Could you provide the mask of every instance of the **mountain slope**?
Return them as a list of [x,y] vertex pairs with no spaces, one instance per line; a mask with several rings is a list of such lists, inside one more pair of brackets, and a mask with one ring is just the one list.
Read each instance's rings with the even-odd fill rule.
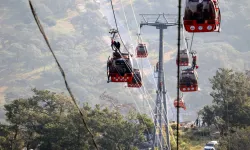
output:
[[[97,103],[106,104],[111,98],[99,98],[104,92],[115,101],[119,103],[132,103],[137,102],[142,111],[150,112],[144,108],[148,102],[139,94],[140,90],[124,88],[125,84],[106,83],[106,59],[111,55],[109,34],[108,33],[109,29],[114,26],[113,14],[108,1],[101,5],[99,3],[92,1],[85,2],[72,0],[40,0],[34,2],[35,8],[48,36],[50,42],[62,66],[65,70],[66,75],[73,92],[79,101],[86,101],[91,103],[92,105]],[[57,67],[35,23],[28,4],[26,0],[11,0],[0,5],[1,16],[0,45],[1,60],[0,70],[1,74],[0,83],[1,87],[0,96],[0,106],[15,98],[20,98],[29,96],[31,88],[36,87],[40,89],[48,89],[57,92],[66,92],[63,80]],[[212,100],[208,93],[212,90],[208,79],[214,75],[218,67],[226,67],[241,70],[249,63],[248,41],[249,29],[249,18],[246,14],[250,12],[249,2],[245,1],[220,1],[222,12],[222,33],[195,34],[193,47],[198,53],[199,76],[200,92],[184,94],[185,99],[188,107],[187,111],[182,111],[183,119],[187,120],[196,118],[196,111],[206,104],[210,104]],[[142,39],[148,43],[149,55],[150,61],[143,60],[144,72],[144,82],[149,94],[144,97],[152,97],[149,103],[153,106],[155,99],[155,93],[152,68],[149,66],[149,62],[153,67],[157,61],[158,55],[158,31],[154,28],[146,27],[142,29]],[[176,63],[175,65],[176,52],[177,32],[176,27],[172,27],[164,32],[165,67],[167,88],[168,92],[172,98],[176,98]],[[119,23],[123,40],[127,43],[136,44],[136,38],[135,34],[138,29],[135,22],[129,1],[120,1],[118,0],[114,2],[115,12]],[[177,2],[173,0],[165,1],[153,2],[141,0],[135,0],[133,3],[138,23],[140,13],[177,13]],[[126,27],[121,4],[123,4],[125,12],[132,35],[132,40],[130,40]],[[170,118],[175,118],[175,110],[172,105],[171,100],[168,105],[172,108],[169,112]],[[186,35],[191,39],[191,34]],[[135,67],[138,67],[136,62],[134,62]],[[4,116],[0,113],[0,118]]]

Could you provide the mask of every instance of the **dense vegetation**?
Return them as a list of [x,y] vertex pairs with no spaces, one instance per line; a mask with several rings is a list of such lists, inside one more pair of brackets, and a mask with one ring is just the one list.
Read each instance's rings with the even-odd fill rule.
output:
[[210,81],[212,84],[213,92],[210,93],[213,99],[213,105],[209,106],[205,106],[201,112],[202,117],[203,121],[209,126],[207,127],[214,126],[220,131],[221,138],[220,142],[221,150],[232,149],[246,149],[250,146],[249,142],[245,142],[250,140],[249,138],[250,118],[250,85],[249,76],[244,73],[246,72],[236,72],[232,70],[226,69],[219,69],[214,77]]
[[[81,117],[69,98],[62,94],[58,94],[47,91],[40,91],[33,88],[34,96],[26,99],[17,99],[12,101],[11,103],[4,106],[6,112],[7,124],[0,125],[0,149],[21,149],[25,147],[32,149],[38,148],[42,150],[69,149],[79,150],[90,149],[94,149],[90,134],[88,133],[81,120]],[[92,109],[88,104],[84,104],[81,108],[84,113],[84,118],[87,118],[87,123],[98,144],[101,149],[107,149],[111,150],[120,149],[135,149],[145,141],[147,137],[146,135],[152,134],[153,122],[146,116],[137,114],[132,111],[124,116],[116,109],[102,108],[98,104]]]

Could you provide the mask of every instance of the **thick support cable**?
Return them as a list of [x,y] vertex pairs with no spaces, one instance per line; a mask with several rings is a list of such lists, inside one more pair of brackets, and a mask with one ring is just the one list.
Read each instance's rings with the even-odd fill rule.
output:
[[[181,34],[181,8],[182,0],[178,0],[178,60],[180,60],[180,43],[181,41],[180,42],[181,38],[180,40]],[[180,76],[180,66],[178,62],[177,71],[177,106],[179,106],[180,98],[179,99],[180,90],[179,92],[180,79],[179,74]],[[177,150],[179,149],[179,107],[177,107]]]
[[[117,29],[116,29],[118,32],[116,33],[120,33],[119,32],[118,29],[119,30],[118,28],[117,21],[115,15],[114,9],[113,5],[112,0],[111,0],[111,4],[113,12],[115,22],[116,26]],[[123,9],[124,17],[125,17],[127,25],[128,31],[130,31],[128,25],[125,13],[124,8]],[[146,93],[146,91],[147,91],[144,85],[143,87]],[[138,66],[139,66],[137,59],[135,58],[136,61]],[[123,8],[122,1],[122,0],[120,1],[122,6]],[[152,109],[150,105],[149,104],[149,102],[148,105],[149,105],[150,109]],[[130,34],[129,33],[130,39],[132,39]],[[136,79],[136,83],[137,82],[140,80]],[[122,40],[121,36],[119,36],[121,40],[122,42]],[[162,131],[162,129],[160,128],[161,133]],[[139,35],[138,38],[141,38],[142,39]],[[129,65],[125,62],[127,66]],[[142,75],[143,77],[143,73],[142,71]],[[133,70],[130,71],[133,72]],[[125,45],[124,46],[126,49]],[[121,53],[120,54],[122,57]],[[138,78],[137,76],[136,78]],[[146,101],[148,102],[148,100]]]
[[[114,8],[112,2],[112,0],[111,0],[111,4],[113,12],[115,22],[116,26],[117,29],[116,30],[118,31],[117,34],[118,32],[119,34],[117,22],[115,15]],[[159,141],[159,144],[162,148],[162,144],[163,145],[161,141]],[[135,78],[136,82],[140,81],[138,79],[138,77]],[[130,65],[126,62],[124,63],[128,66]],[[130,71],[133,72],[132,68],[130,68]],[[121,56],[122,58],[122,54],[119,52],[118,52]],[[160,129],[159,129],[161,133],[162,131],[161,127]],[[119,36],[121,40],[122,40],[121,36]],[[124,46],[126,49],[125,45]],[[144,85],[143,87],[145,88]],[[119,72],[119,71],[118,70],[118,72]],[[149,106],[150,106],[150,105],[149,104]],[[159,138],[159,140],[160,140],[160,139]],[[158,142],[158,141],[157,140],[157,142]]]
[[[117,28],[116,30],[118,31],[118,25],[117,25],[116,17],[114,16],[115,23]],[[135,78],[136,81],[138,83],[139,82],[139,78],[138,77]],[[162,142],[161,141],[159,141],[160,146],[162,147]],[[133,72],[132,68],[129,67],[129,69],[130,71]],[[121,57],[123,57],[122,54],[118,51],[118,53],[120,54]],[[129,66],[129,64],[127,62],[125,62],[126,65]],[[162,129],[160,128],[160,132],[162,132]],[[152,109],[150,106],[149,103],[148,104],[150,108]],[[120,72],[117,69],[118,73]],[[145,91],[145,87],[143,86]],[[113,6],[112,3],[111,4]],[[118,34],[119,32],[117,32]],[[114,13],[114,10],[113,13]],[[113,9],[113,7],[112,8]],[[113,37],[115,37],[113,36]],[[121,40],[123,40],[121,39]],[[148,102],[148,100],[147,101]],[[129,29],[128,29],[129,30]],[[121,38],[121,37],[120,37]],[[142,92],[143,93],[143,92]]]
[[[137,27],[139,27],[138,21],[137,21],[134,9],[132,2],[132,0],[130,0],[130,3],[133,14],[136,24]],[[154,72],[154,70],[151,65],[149,60],[147,56],[146,60],[147,59],[150,69],[151,70]],[[142,40],[143,40],[141,36],[140,37],[141,34],[141,28],[139,28],[138,31],[138,36],[139,36],[142,42]],[[156,83],[155,78],[153,78],[154,82],[155,88],[157,88],[157,84]],[[151,81],[149,80],[148,80],[149,82]]]
[[[158,145],[161,145],[159,146],[163,147],[163,143],[160,141],[159,140],[161,139],[157,139]],[[136,82],[138,83],[139,81],[138,77],[135,77]],[[157,125],[157,121],[155,124],[155,130],[156,132]],[[130,65],[126,62],[124,63],[128,66]],[[160,132],[162,132],[162,130],[163,129],[159,128]],[[122,58],[122,54],[119,52],[118,52],[120,55]],[[138,106],[138,110],[141,115],[140,110]],[[149,104],[149,102],[148,104],[150,108],[151,109],[152,109]],[[130,70],[132,73],[131,67]],[[118,70],[119,75],[121,76],[119,72]],[[143,87],[145,88],[144,85]],[[157,107],[156,110],[157,112]],[[148,100],[146,101],[148,102]],[[154,116],[153,118],[155,118]],[[157,116],[156,115],[156,117],[157,117]],[[158,146],[157,145],[157,147],[158,147]]]
[[97,150],[98,150],[98,147],[94,139],[94,135],[93,135],[88,127],[83,114],[76,102],[75,98],[67,82],[66,76],[63,69],[62,68],[55,55],[50,45],[46,35],[42,26],[39,20],[37,15],[36,14],[35,10],[31,2],[31,0],[29,0],[29,4],[33,15],[36,22],[39,28],[39,29],[43,36],[47,45],[49,48],[54,58],[61,73],[63,77],[65,84],[66,87],[68,91],[73,102],[77,108],[81,116],[82,121],[85,127],[90,134],[94,145]]

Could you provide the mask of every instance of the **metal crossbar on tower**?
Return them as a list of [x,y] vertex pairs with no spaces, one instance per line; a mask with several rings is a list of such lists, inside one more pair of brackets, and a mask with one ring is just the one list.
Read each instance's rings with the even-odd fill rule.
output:
[[[160,150],[171,150],[170,143],[169,131],[167,103],[166,99],[166,95],[164,74],[163,59],[164,61],[163,54],[163,30],[168,28],[166,27],[174,26],[178,25],[176,20],[177,16],[178,15],[166,14],[139,14],[142,18],[142,22],[140,24],[140,28],[146,25],[147,26],[153,26],[157,28],[155,29],[159,29],[159,58],[158,63],[159,61],[158,78],[157,91],[155,111],[155,119],[154,121],[156,126],[154,131],[153,140],[153,144],[152,149],[154,150],[155,146],[156,147]],[[166,138],[167,142],[165,147],[164,145],[162,128],[163,130],[163,128],[162,122],[163,116],[166,122],[165,127],[166,134]],[[164,106],[164,112],[163,109]]]

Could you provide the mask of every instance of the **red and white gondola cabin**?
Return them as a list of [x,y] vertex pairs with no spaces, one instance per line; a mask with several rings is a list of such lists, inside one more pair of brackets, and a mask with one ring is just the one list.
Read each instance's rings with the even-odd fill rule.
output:
[[139,70],[140,69],[134,69],[134,72],[132,82],[127,82],[127,86],[133,88],[140,88],[142,85],[142,81],[141,74]]
[[178,108],[183,108],[185,111],[186,109],[185,103],[183,99],[180,99],[179,103],[179,107],[178,104],[178,102],[176,98],[174,101],[174,104],[175,108],[180,107]]
[[[189,57],[187,49],[183,49],[185,50],[180,50],[180,57],[179,66],[189,66]],[[178,66],[178,56],[177,54],[176,63]]]
[[218,4],[218,0],[203,0],[200,4],[199,0],[186,0],[186,4],[184,16],[183,21],[184,19],[184,26],[186,31],[189,32],[220,32],[220,26],[221,18],[220,9]]
[[191,92],[198,91],[198,76],[197,72],[193,69],[191,68],[187,68],[189,69],[182,70],[180,77],[180,90],[183,92]]
[[139,58],[146,58],[148,55],[148,53],[146,44],[143,44],[142,43],[138,44],[138,46],[136,48],[136,56]]
[[111,80],[111,82],[132,82],[133,77],[132,66],[132,61],[129,54],[125,53],[122,53],[122,58],[121,55],[117,52],[115,52],[114,51],[113,56],[109,61],[108,59],[108,76],[110,76]]

